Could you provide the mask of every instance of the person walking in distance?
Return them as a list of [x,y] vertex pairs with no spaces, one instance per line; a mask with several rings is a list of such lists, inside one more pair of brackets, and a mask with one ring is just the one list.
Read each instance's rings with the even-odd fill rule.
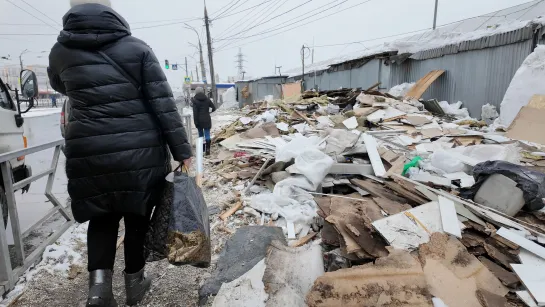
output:
[[134,305],[141,301],[151,285],[151,278],[145,274],[144,241],[153,207],[160,196],[165,176],[170,172],[171,154],[175,160],[188,166],[191,161],[192,151],[169,85],[160,65],[151,48],[142,41],[131,36],[129,25],[122,16],[112,9],[108,0],[70,0],[72,7],[63,18],[63,28],[49,56],[48,74],[52,87],[57,91],[68,96],[71,103],[71,118],[66,130],[65,139],[66,170],[72,210],[75,220],[81,223],[89,221],[87,237],[88,253],[89,292],[86,306],[118,306],[112,291],[112,280],[119,223],[123,217],[125,225],[125,238],[124,242],[125,262],[124,274],[127,304]]
[[[212,101],[207,97],[203,88],[198,86],[195,90],[195,96],[193,97],[191,102],[193,110],[194,123],[197,129],[199,137],[204,137],[206,141],[203,146],[204,151],[208,157],[210,154],[211,146],[211,142],[210,131],[212,124],[210,113],[215,111],[216,111],[216,107]],[[212,111],[210,112],[210,108]]]

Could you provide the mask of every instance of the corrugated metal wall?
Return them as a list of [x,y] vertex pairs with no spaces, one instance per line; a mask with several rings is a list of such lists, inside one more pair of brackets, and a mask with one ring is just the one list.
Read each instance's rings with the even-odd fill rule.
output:
[[[286,82],[284,77],[280,77],[274,78],[266,78],[248,81],[240,81],[236,82],[236,87],[238,95],[238,101],[241,106],[266,98],[264,97],[272,94],[274,99],[278,99],[281,97],[281,93],[280,84]],[[248,85],[250,94],[248,98],[244,99],[241,92],[245,85]]]
[[[335,71],[326,71],[317,73],[315,82],[315,77],[313,73],[305,75],[305,91],[314,88],[315,84],[318,86],[319,90],[333,90],[341,88],[367,88],[380,81],[381,65],[382,67],[382,73],[389,74],[389,66],[384,66],[381,59],[372,59],[367,63],[360,67],[349,70]],[[293,82],[301,78],[288,78],[287,82]]]
[[451,103],[462,101],[473,117],[480,118],[482,105],[490,103],[499,108],[500,104],[513,76],[524,60],[532,52],[532,39],[519,43],[502,46],[447,55],[442,57],[424,60],[414,60],[410,59],[399,65],[395,64],[391,65],[390,85],[394,85],[406,82],[415,82],[432,70],[441,69],[446,70],[445,74],[432,84],[422,98],[431,99],[445,100]]

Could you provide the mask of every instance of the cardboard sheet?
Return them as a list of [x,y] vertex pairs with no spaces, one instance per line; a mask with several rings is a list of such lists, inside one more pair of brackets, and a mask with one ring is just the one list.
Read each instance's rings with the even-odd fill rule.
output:
[[543,120],[545,117],[545,109],[537,109],[526,106],[522,108],[515,119],[510,126],[506,135],[508,137],[514,139],[527,141],[545,145],[545,134],[542,132],[545,131],[545,121]]

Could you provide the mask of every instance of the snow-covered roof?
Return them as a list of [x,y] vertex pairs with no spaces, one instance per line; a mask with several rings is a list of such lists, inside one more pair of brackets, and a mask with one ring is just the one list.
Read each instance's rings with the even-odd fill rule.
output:
[[[412,59],[422,60],[462,51],[486,48],[513,43],[531,38],[535,30],[545,24],[545,0],[536,0],[527,3],[472,18],[442,26],[434,30],[430,30],[381,44],[348,54],[309,65],[305,65],[305,73],[309,73],[328,69],[331,66],[362,58],[369,57],[388,52],[396,52],[400,54],[410,53]],[[285,71],[291,77],[300,76],[302,69],[301,67]]]

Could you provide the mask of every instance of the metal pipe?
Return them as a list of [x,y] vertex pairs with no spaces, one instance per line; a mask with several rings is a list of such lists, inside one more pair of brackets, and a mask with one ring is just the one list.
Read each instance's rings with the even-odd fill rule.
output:
[[434,18],[433,23],[433,30],[437,29],[436,28],[437,22],[438,6],[438,0],[435,0]]

